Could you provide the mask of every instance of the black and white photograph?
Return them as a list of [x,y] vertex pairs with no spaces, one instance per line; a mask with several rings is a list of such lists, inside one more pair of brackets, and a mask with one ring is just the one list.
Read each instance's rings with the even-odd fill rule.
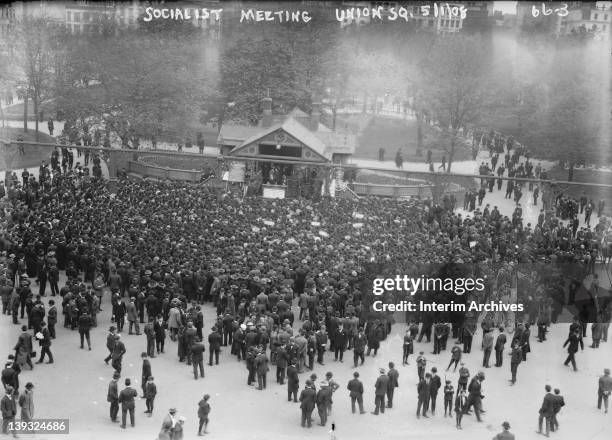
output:
[[612,1],[223,1],[219,0],[151,1],[30,0],[0,3],[0,347],[2,438],[99,440],[232,440],[450,440],[609,440],[612,436],[612,340],[608,341],[612,302]]

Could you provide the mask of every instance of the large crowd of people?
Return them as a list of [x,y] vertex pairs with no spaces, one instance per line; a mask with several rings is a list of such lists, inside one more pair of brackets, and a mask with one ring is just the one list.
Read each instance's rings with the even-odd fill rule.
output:
[[[500,334],[511,338],[513,384],[519,363],[527,361],[531,325],[538,326],[538,339],[544,342],[547,329],[571,301],[583,280],[594,273],[595,260],[608,257],[609,220],[601,215],[595,227],[585,226],[578,232],[555,215],[542,216],[536,225],[525,225],[520,214],[509,217],[495,209],[474,209],[470,217],[457,213],[452,199],[401,201],[381,198],[268,200],[258,197],[237,198],[202,185],[121,178],[116,193],[110,193],[99,175],[89,176],[58,152],[50,167],[43,162],[38,178],[9,179],[0,214],[4,232],[0,238],[0,288],[4,312],[17,324],[27,318],[13,357],[1,375],[9,395],[19,391],[18,370],[31,363],[32,337],[41,344],[39,363],[47,356],[53,362],[51,347],[58,321],[80,333],[80,348],[90,347],[90,330],[112,324],[106,343],[115,375],[111,403],[111,419],[116,421],[119,401],[125,408],[121,426],[126,427],[126,413],[133,413],[134,390],[116,390],[126,348],[120,337],[127,319],[127,332],[146,335],[144,359],[162,355],[176,342],[178,361],[193,365],[194,378],[204,377],[203,352],[209,349],[209,366],[219,362],[219,350],[222,345],[246,365],[247,384],[265,390],[270,362],[276,366],[276,383],[287,384],[288,400],[297,401],[301,375],[332,357],[342,363],[346,350],[352,350],[354,366],[363,365],[366,355],[375,355],[396,321],[391,312],[372,312],[371,279],[402,274],[415,277],[440,275],[481,277],[487,281],[483,292],[465,294],[465,299],[525,303],[525,311],[513,317],[503,313],[475,316],[449,312],[408,314],[409,327],[405,337],[404,361],[407,365],[414,341],[432,340],[434,356],[446,350],[449,336],[464,344],[452,346],[451,363],[457,368],[462,352],[469,353],[478,322],[486,335],[489,355],[494,348],[500,366]],[[418,415],[434,412],[438,389],[444,390],[445,412],[454,406],[461,416],[472,408],[480,421],[480,388],[484,372],[471,376],[463,364],[456,393],[432,371],[428,373],[423,352],[419,358]],[[593,282],[590,302],[579,305],[568,341],[571,363],[589,323],[600,341],[607,341],[611,299]],[[316,406],[323,426],[331,409],[332,394],[338,387],[330,371],[317,390],[316,376],[309,377],[301,394],[302,426],[311,426],[311,414]],[[376,381],[376,415],[392,404],[394,377],[394,365]],[[155,386],[150,371],[143,367],[143,393],[152,414]],[[204,335],[203,307],[214,307],[217,318],[209,335]],[[362,403],[363,389],[357,375],[349,386],[352,401]],[[96,318],[104,301],[112,303],[112,323],[101,322]],[[166,438],[178,439],[183,426],[172,416]],[[205,431],[210,407],[205,399],[198,433]],[[392,303],[399,292],[386,292],[384,299]],[[434,299],[444,301],[445,293],[427,292]]]

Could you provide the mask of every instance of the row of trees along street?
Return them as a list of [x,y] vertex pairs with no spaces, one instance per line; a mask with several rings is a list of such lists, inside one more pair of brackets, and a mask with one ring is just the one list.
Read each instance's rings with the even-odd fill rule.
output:
[[[14,36],[16,73],[0,67],[0,79],[13,80],[16,76],[28,91],[36,113],[42,101],[51,102],[63,119],[87,121],[120,138],[124,146],[137,147],[141,139],[155,137],[181,142],[201,129],[200,123],[218,118],[217,125],[228,121],[255,124],[261,116],[260,101],[267,93],[273,99],[275,112],[286,112],[297,106],[308,112],[312,101],[323,99],[337,108],[351,101],[360,103],[365,111],[386,93],[409,103],[417,118],[417,148],[422,150],[425,133],[434,133],[439,146],[448,150],[449,170],[462,128],[477,127],[499,130],[525,144],[539,157],[570,157],[572,151],[583,151],[588,161],[600,162],[610,135],[608,120],[598,117],[610,102],[610,75],[603,75],[592,63],[603,63],[597,42],[582,38],[517,40],[513,35],[473,34],[462,33],[442,35],[418,31],[409,24],[392,22],[342,29],[337,22],[321,19],[314,10],[310,23],[258,24],[223,22],[222,38],[213,41],[207,31],[179,21],[156,20],[127,29],[118,29],[114,21],[102,22],[100,34],[71,35],[43,18],[23,20]],[[24,107],[24,129],[27,123],[27,106]],[[210,57],[210,51],[218,51],[218,57]],[[435,121],[435,130],[426,121]]]

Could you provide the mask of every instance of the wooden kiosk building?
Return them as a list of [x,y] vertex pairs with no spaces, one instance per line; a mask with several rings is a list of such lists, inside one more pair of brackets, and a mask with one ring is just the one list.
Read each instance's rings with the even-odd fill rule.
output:
[[[321,103],[313,103],[310,115],[297,108],[285,115],[272,115],[272,98],[263,98],[263,116],[257,126],[239,125],[223,125],[218,136],[218,144],[222,155],[229,159],[230,169],[228,181],[239,181],[244,174],[243,181],[247,181],[251,187],[261,185],[261,194],[266,197],[296,197],[311,191],[315,192],[320,190],[319,185],[328,185],[336,177],[331,175],[329,166],[317,167],[317,163],[323,165],[348,163],[355,150],[356,136],[351,133],[332,130],[321,122]],[[231,169],[244,171],[234,172]]]

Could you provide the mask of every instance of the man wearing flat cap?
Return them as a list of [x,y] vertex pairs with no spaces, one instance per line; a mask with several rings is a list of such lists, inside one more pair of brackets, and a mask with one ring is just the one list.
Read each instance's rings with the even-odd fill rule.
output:
[[610,369],[606,368],[604,370],[604,375],[599,378],[598,395],[598,409],[601,409],[602,401],[603,401],[605,413],[608,413],[609,397],[612,392],[612,378],[610,375]]

